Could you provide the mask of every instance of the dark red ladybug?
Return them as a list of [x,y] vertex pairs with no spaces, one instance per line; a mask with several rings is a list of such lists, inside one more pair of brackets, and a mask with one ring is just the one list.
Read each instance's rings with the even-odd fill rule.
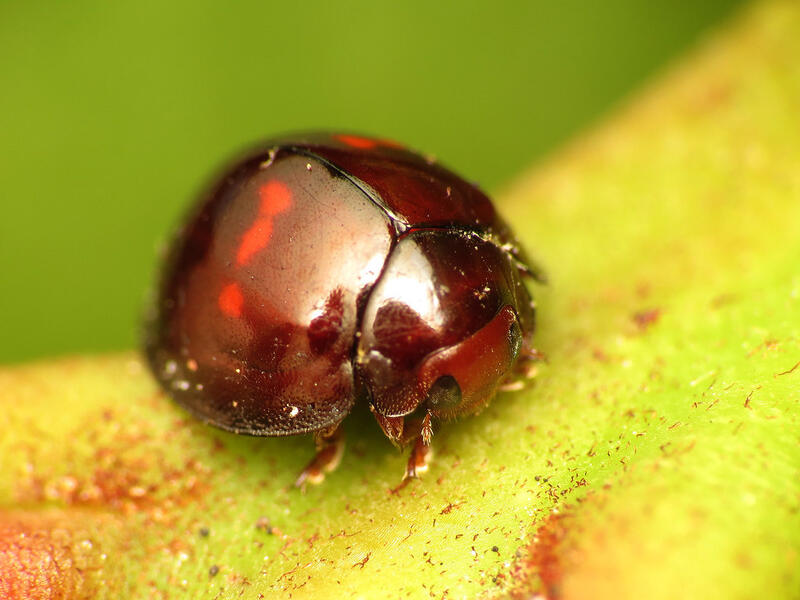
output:
[[319,451],[296,482],[319,481],[337,464],[344,446],[339,427],[356,402],[367,403],[385,434],[398,446],[414,443],[405,476],[410,478],[426,468],[434,423],[482,409],[500,385],[517,385],[533,357],[534,307],[522,278],[535,275],[521,248],[484,193],[441,166],[391,142],[350,135],[316,134],[275,141],[229,170],[194,209],[170,247],[156,308],[148,325],[146,351],[152,371],[166,392],[200,419],[223,429],[256,436],[282,436],[313,432]]

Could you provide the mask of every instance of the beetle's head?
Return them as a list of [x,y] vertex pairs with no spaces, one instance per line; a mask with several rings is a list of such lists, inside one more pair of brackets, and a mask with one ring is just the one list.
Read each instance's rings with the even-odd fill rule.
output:
[[473,233],[441,230],[428,230],[413,233],[402,239],[393,250],[378,282],[371,292],[363,314],[355,364],[357,376],[369,392],[371,408],[388,436],[396,441],[402,431],[397,425],[404,417],[418,411],[427,411],[435,418],[446,419],[475,412],[483,407],[512,368],[533,330],[533,311],[530,298],[512,257],[500,246]]

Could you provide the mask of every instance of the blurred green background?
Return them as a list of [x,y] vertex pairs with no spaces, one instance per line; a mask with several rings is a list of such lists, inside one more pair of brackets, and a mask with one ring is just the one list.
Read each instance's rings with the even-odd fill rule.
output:
[[491,191],[596,118],[670,59],[686,50],[704,31],[730,13],[739,0],[651,0],[470,2],[220,2],[129,0],[56,1],[0,0],[0,345],[0,363],[65,353],[130,348],[137,343],[139,316],[154,270],[157,248],[197,190],[223,159],[257,140],[285,131],[321,128],[359,131],[394,138],[439,157]]

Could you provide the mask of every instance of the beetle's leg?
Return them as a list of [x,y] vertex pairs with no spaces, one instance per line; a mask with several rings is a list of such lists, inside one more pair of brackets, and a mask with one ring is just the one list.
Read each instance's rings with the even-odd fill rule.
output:
[[431,440],[433,432],[430,410],[420,422],[415,422],[406,430],[416,432],[413,440],[413,444],[403,479],[405,481],[411,478],[417,478],[419,474],[427,471],[430,462],[432,458]]
[[537,350],[524,344],[516,363],[511,371],[501,383],[499,387],[500,391],[516,391],[522,389],[526,386],[527,380],[532,379],[536,374],[537,370],[536,363],[546,361],[545,355]]
[[316,446],[316,454],[300,474],[295,483],[295,487],[304,487],[306,483],[319,484],[324,480],[326,472],[332,472],[340,463],[344,448],[344,437],[339,423],[331,427],[314,433],[314,439]]

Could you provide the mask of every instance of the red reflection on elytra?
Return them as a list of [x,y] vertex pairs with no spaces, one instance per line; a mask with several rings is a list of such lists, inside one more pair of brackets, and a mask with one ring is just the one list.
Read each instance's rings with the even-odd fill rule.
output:
[[[239,268],[245,265],[253,255],[267,246],[270,240],[273,228],[273,217],[287,210],[291,205],[292,200],[290,188],[280,181],[270,181],[260,186],[258,192],[260,201],[258,214],[254,222],[243,235],[236,254],[236,263]],[[218,297],[218,305],[222,313],[233,318],[241,318],[244,299],[242,291],[238,283],[231,283],[223,287]]]
[[260,203],[258,216],[253,224],[244,234],[237,251],[236,262],[239,267],[243,266],[253,255],[267,246],[271,237],[273,226],[273,217],[289,208],[291,204],[291,192],[287,185],[278,181],[270,181],[259,188]]
[[218,304],[221,311],[226,315],[235,318],[241,317],[244,298],[242,292],[237,283],[232,283],[223,287],[218,299]]
[[333,136],[342,143],[355,148],[366,149],[374,148],[378,144],[375,140],[358,136],[341,134],[341,135]]

